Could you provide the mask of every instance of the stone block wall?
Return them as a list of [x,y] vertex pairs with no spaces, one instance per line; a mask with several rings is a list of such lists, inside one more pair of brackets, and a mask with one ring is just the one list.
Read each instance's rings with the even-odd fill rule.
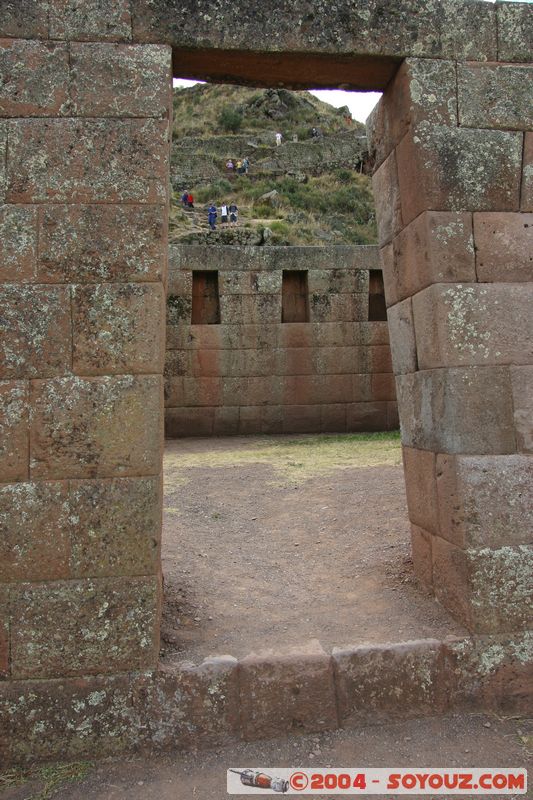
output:
[[[369,270],[380,269],[378,248],[373,246],[311,247],[256,247],[171,245],[167,294],[167,333],[165,379],[166,433],[168,437],[262,433],[389,430],[398,425],[387,321],[369,321]],[[196,271],[210,270],[218,272],[220,324],[191,324],[192,274]],[[299,270],[307,271],[309,322],[282,322],[282,271]]]
[[[32,680],[53,691],[54,681],[154,667],[158,658],[161,585],[160,551],[165,300],[164,287],[167,257],[169,118],[171,110],[171,50],[167,45],[126,43],[132,32],[127,3],[115,3],[113,13],[79,12],[73,3],[8,3],[0,16],[0,220],[0,608],[0,688],[3,699],[16,680],[27,699]],[[0,756],[7,732],[1,719]]]
[[369,120],[368,130],[375,166],[374,183],[394,368],[396,375],[414,563],[420,580],[473,632],[496,634],[526,630],[531,627],[533,594],[533,425],[533,197],[531,191],[533,127],[533,66],[523,62],[533,27],[533,7],[505,3],[498,6],[500,63],[406,59]]

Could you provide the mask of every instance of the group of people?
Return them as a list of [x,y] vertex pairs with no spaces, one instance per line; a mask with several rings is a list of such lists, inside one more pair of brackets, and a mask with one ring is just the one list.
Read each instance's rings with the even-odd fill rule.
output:
[[229,205],[225,203],[222,204],[218,210],[217,207],[214,203],[211,203],[208,209],[208,222],[210,230],[214,231],[216,228],[217,219],[220,211],[220,220],[222,227],[236,227],[238,223],[238,207],[234,200]]
[[192,194],[188,191],[184,191],[181,197],[182,204],[184,208],[189,208],[194,209],[194,198]]
[[247,174],[249,169],[250,165],[249,159],[246,157],[241,160],[239,159],[234,162],[230,157],[226,163],[226,168],[229,172],[233,172],[234,170],[239,174]]

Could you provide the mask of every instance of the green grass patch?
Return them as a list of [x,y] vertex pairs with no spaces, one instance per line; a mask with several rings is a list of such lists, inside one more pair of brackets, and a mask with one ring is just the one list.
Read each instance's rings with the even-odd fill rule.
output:
[[31,788],[31,793],[24,800],[49,800],[64,784],[82,781],[94,766],[91,762],[77,762],[47,765],[34,766],[27,768],[15,768],[0,773],[0,791],[28,784],[36,784],[37,788]]

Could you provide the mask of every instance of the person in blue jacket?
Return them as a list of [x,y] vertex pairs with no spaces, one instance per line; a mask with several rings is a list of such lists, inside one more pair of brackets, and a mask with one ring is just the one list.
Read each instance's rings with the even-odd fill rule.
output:
[[212,202],[208,209],[208,219],[209,225],[211,230],[216,230],[217,209],[215,204]]

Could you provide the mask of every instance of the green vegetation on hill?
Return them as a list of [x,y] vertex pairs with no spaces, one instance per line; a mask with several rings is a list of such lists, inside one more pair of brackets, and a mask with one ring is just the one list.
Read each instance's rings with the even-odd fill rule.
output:
[[[363,132],[363,126],[351,120],[348,109],[335,109],[307,92],[290,92],[286,90],[256,90],[239,87],[202,84],[186,89],[175,90],[173,135],[175,146],[181,148],[179,158],[190,166],[195,177],[187,183],[185,178],[173,181],[174,191],[170,222],[170,239],[184,243],[203,241],[233,243],[298,245],[343,244],[367,244],[376,242],[375,214],[370,178],[358,169],[335,165],[337,141],[358,143]],[[206,208],[213,201],[217,206],[233,201],[239,206],[239,228],[208,234]],[[251,166],[248,176],[228,173],[225,167],[226,158],[235,157],[248,147]],[[183,210],[180,199],[183,189],[193,192],[196,211]],[[281,131],[287,143],[278,148],[271,146],[276,131]],[[320,131],[320,138],[307,141],[313,127]],[[304,158],[312,153],[314,159]]]

